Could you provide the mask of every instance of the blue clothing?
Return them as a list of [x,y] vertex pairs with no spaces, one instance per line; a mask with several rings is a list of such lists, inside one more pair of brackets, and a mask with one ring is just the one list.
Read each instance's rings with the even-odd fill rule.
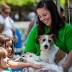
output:
[[21,48],[22,46],[22,40],[20,31],[17,27],[16,30],[16,32],[15,33],[17,37],[18,41],[15,43],[14,44],[14,48]]
[[12,72],[23,72],[23,68],[14,68],[16,69],[12,69]]

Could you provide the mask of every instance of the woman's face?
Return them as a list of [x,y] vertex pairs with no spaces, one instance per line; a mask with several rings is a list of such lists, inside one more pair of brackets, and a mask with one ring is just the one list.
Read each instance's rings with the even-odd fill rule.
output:
[[38,8],[37,11],[38,16],[40,20],[41,21],[46,25],[50,27],[51,25],[51,15],[49,10],[48,10],[44,7],[42,8]]

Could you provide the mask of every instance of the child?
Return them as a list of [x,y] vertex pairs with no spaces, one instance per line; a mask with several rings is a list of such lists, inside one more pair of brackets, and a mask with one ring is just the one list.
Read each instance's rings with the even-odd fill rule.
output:
[[1,72],[5,71],[10,72],[10,69],[4,60],[5,56],[6,57],[5,53],[5,49],[1,47],[0,48],[0,72]]
[[9,67],[12,68],[21,68],[30,67],[37,68],[41,68],[41,65],[39,64],[32,64],[26,61],[25,63],[21,62],[16,62],[7,57],[7,53],[8,54],[6,50],[7,49],[5,49],[2,47],[0,47],[0,65],[1,63],[0,68],[5,69]]
[[8,41],[7,39],[4,45],[4,47],[8,53],[7,57],[10,58],[12,58],[14,53],[12,46],[13,42],[12,44],[12,39],[9,38]]
[[11,48],[12,44],[12,39],[8,37],[5,36],[3,32],[4,31],[4,27],[5,27],[3,22],[0,22],[0,46],[5,48],[8,52],[9,54],[7,55],[11,57],[12,55],[12,53],[10,53],[14,50]]

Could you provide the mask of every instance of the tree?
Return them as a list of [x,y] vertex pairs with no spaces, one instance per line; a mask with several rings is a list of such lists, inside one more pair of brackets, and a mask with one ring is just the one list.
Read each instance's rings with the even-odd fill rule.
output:
[[25,6],[29,4],[31,4],[35,5],[36,4],[38,0],[0,0],[0,4],[5,3],[3,2],[16,6],[24,6],[25,4]]

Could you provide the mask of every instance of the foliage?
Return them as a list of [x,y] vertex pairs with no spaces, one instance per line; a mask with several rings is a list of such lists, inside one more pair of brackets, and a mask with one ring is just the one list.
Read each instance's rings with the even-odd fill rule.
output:
[[25,4],[25,6],[29,4],[32,5],[30,4],[35,5],[37,2],[37,0],[0,0],[0,4],[3,4],[1,3],[5,2],[11,5],[18,6],[24,6]]

